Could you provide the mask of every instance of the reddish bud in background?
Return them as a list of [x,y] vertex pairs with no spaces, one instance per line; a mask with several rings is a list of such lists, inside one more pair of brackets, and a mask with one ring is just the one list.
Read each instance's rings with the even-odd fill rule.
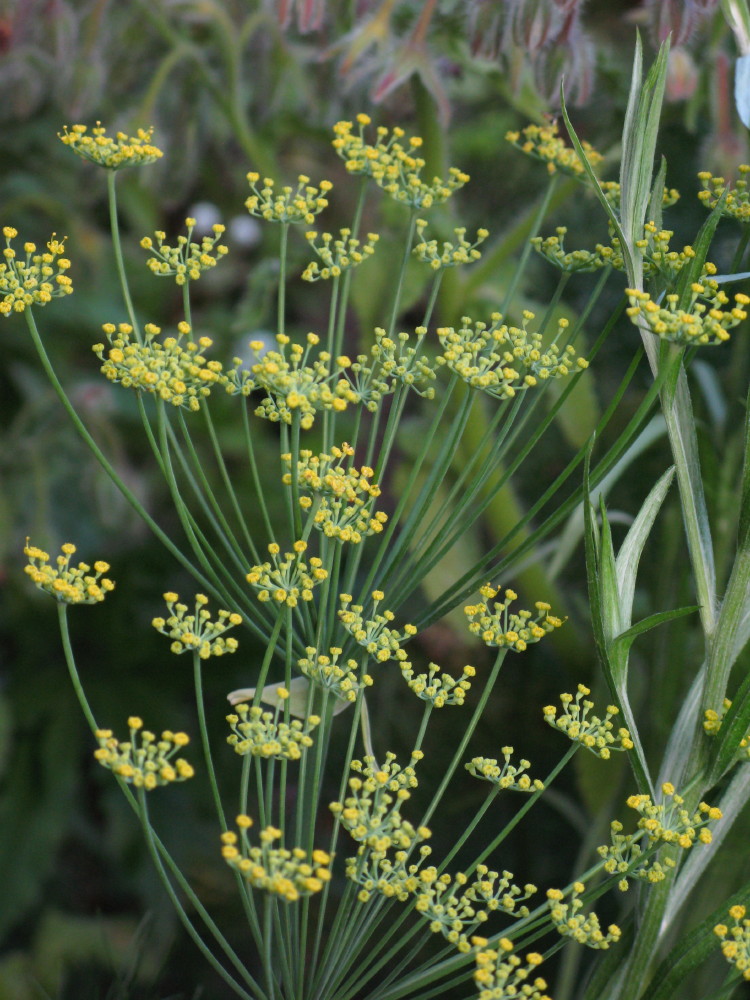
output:
[[668,102],[674,102],[689,99],[695,92],[698,80],[698,69],[690,52],[683,47],[675,47],[670,50],[668,58],[667,74],[665,92],[665,97]]
[[551,0],[511,0],[512,4],[510,15],[510,32],[514,45],[532,54],[556,41],[563,22],[561,9]]
[[680,46],[688,40],[700,18],[698,10],[693,0],[645,0],[645,6],[648,10],[652,34],[657,44],[661,44],[671,34],[671,46]]

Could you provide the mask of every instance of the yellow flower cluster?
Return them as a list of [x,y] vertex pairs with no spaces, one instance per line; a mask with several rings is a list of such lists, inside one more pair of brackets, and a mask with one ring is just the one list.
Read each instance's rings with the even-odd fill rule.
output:
[[173,592],[168,592],[163,595],[170,615],[166,619],[158,616],[151,621],[155,629],[173,640],[170,650],[177,655],[190,650],[197,652],[201,659],[235,652],[238,647],[237,640],[230,638],[225,640],[221,637],[227,630],[243,623],[240,613],[218,610],[218,619],[212,622],[210,613],[207,609],[208,599],[204,594],[195,595],[195,614],[187,614],[188,606],[179,602],[179,596]]
[[691,298],[686,310],[678,307],[679,297],[675,292],[664,297],[665,306],[653,301],[648,293],[632,289],[625,289],[631,305],[626,311],[634,323],[642,329],[646,329],[664,340],[685,345],[705,346],[719,344],[729,339],[728,330],[736,326],[748,316],[744,307],[750,304],[750,297],[742,293],[735,294],[735,306],[726,311],[721,308],[729,302],[729,298],[712,279],[701,282],[694,282],[691,286]]
[[338,647],[330,647],[329,651],[330,655],[318,653],[315,647],[306,647],[306,657],[298,659],[298,666],[303,675],[316,684],[331,691],[342,701],[355,702],[361,688],[372,686],[373,679],[367,672],[358,677],[358,664],[354,659],[348,659],[342,665],[339,661],[343,651]]
[[322,262],[322,268],[316,260],[309,263],[302,274],[302,279],[311,282],[339,277],[344,271],[358,266],[374,253],[379,234],[368,233],[367,242],[363,244],[359,239],[351,236],[351,229],[340,229],[340,238],[335,240],[332,233],[324,232],[321,237],[323,243],[317,244],[318,233],[312,231],[305,234],[307,240]]
[[504,872],[502,876],[483,865],[478,865],[476,879],[470,883],[467,875],[459,871],[453,878],[447,873],[440,875],[434,866],[423,868],[407,879],[409,891],[416,896],[415,910],[430,921],[430,931],[441,934],[462,953],[468,953],[471,949],[469,937],[488,919],[491,913],[501,910],[521,918],[528,916],[530,910],[524,905],[516,906],[531,897],[537,890],[535,885],[526,885],[523,891],[511,883],[512,873]]
[[[377,861],[385,857],[390,849],[408,851],[413,845],[430,837],[430,831],[425,827],[416,828],[400,815],[401,806],[411,797],[411,790],[418,786],[414,764],[422,758],[421,752],[415,750],[411,756],[412,763],[402,769],[396,762],[395,754],[389,752],[380,767],[372,756],[352,761],[351,767],[359,776],[349,779],[350,795],[342,802],[331,802],[330,809],[339,822],[360,845],[358,853],[361,857],[370,852],[372,860]],[[347,876],[352,878],[356,867],[354,863],[347,867]],[[364,888],[359,897],[364,902],[369,896],[369,890]]]
[[[380,494],[380,487],[372,481],[373,469],[367,466],[345,468],[342,462],[354,457],[354,449],[345,442],[341,447],[333,446],[330,453],[315,454],[309,450],[301,450],[297,468],[297,484],[302,491],[311,493],[319,497],[315,501],[305,495],[299,499],[304,510],[313,510],[313,524],[327,536],[342,542],[360,543],[364,537],[381,531],[388,517],[382,512],[371,513],[373,502]],[[282,460],[290,470],[283,475],[282,480],[286,486],[292,483],[291,454],[283,454]]]
[[7,317],[14,313],[23,312],[28,306],[48,304],[52,298],[64,296],[73,292],[72,281],[66,272],[72,264],[64,255],[64,241],[58,241],[54,233],[46,245],[46,251],[38,254],[36,245],[30,241],[24,244],[25,258],[19,258],[10,243],[18,234],[15,228],[7,226],[2,229],[6,240],[6,247],[3,251],[4,262],[0,262],[0,315]]
[[256,757],[292,760],[299,760],[303,751],[314,743],[309,733],[322,721],[319,716],[311,715],[303,722],[297,718],[288,723],[279,721],[280,707],[290,694],[286,688],[278,687],[275,692],[281,700],[274,713],[257,706],[241,703],[236,706],[236,712],[226,716],[233,733],[226,740],[240,756],[249,754]]
[[544,238],[538,236],[531,239],[530,243],[537,252],[549,262],[564,272],[570,273],[595,271],[613,262],[606,259],[599,251],[599,245],[595,252],[585,250],[565,251],[564,240],[567,233],[567,227],[560,226],[556,228],[555,235]]
[[527,792],[543,791],[544,783],[539,779],[531,779],[529,775],[525,773],[531,765],[529,761],[522,758],[516,766],[510,763],[514,751],[513,747],[506,746],[500,749],[505,761],[502,765],[495,759],[480,757],[476,757],[464,766],[472,776],[488,781],[499,788]]
[[359,354],[346,373],[357,402],[361,403],[371,412],[376,412],[379,404],[383,397],[392,392],[395,387],[394,383],[384,380],[377,359],[373,362],[371,356],[364,354]]
[[[717,712],[711,709],[706,710],[703,725],[704,730],[710,737],[718,734],[722,726],[727,711],[731,708],[732,701],[725,697],[721,712]],[[739,742],[738,747],[738,751],[741,755],[750,759],[750,731]]]
[[250,341],[250,347],[257,359],[248,371],[238,368],[243,362],[238,358],[234,359],[235,368],[228,372],[224,383],[227,393],[247,395],[257,388],[269,394],[254,411],[256,415],[274,422],[292,423],[294,412],[300,413],[300,424],[303,429],[311,429],[317,411],[328,409],[343,411],[349,403],[356,403],[358,399],[349,382],[338,375],[351,363],[346,355],[337,357],[334,363],[339,372],[332,372],[330,367],[331,355],[323,351],[309,364],[310,350],[319,344],[319,337],[313,333],[308,333],[305,346],[292,344],[288,336],[280,334],[275,337],[280,349],[267,351],[263,341]]
[[434,398],[434,389],[430,387],[424,388],[425,384],[436,379],[436,372],[427,356],[417,354],[427,332],[425,327],[415,328],[416,346],[409,346],[410,336],[407,332],[400,332],[395,340],[389,337],[384,329],[377,327],[374,332],[375,342],[371,349],[372,357],[378,365],[379,378],[389,379],[400,382],[411,388],[420,395],[428,399]]
[[24,553],[29,559],[29,563],[24,570],[38,588],[49,594],[61,603],[78,604],[92,604],[103,601],[107,593],[113,591],[115,583],[102,575],[110,569],[108,562],[100,561],[94,563],[93,569],[87,564],[80,561],[77,567],[70,566],[70,558],[76,551],[76,546],[69,542],[62,545],[62,554],[56,557],[56,568],[49,564],[49,554],[30,544],[27,537]]
[[[227,831],[221,835],[223,857],[229,866],[238,871],[249,884],[256,888],[277,895],[283,902],[293,902],[321,891],[331,877],[331,856],[323,850],[313,850],[309,860],[306,851],[300,848],[287,849],[273,845],[282,838],[282,831],[269,825],[259,833],[260,846],[250,846],[247,831],[252,825],[251,817],[241,814],[235,818],[240,831],[240,837],[233,831]],[[242,850],[237,845],[240,838]]]
[[384,598],[383,591],[372,591],[373,605],[372,617],[368,619],[363,618],[364,606],[351,604],[353,597],[345,593],[340,595],[341,608],[338,615],[345,629],[370,655],[380,662],[385,662],[390,660],[405,661],[407,657],[401,646],[402,641],[417,634],[417,629],[412,625],[406,624],[402,633],[390,627],[390,623],[396,618],[392,611],[386,610],[377,614],[377,607]]
[[628,807],[637,811],[641,816],[637,825],[639,829],[645,830],[650,843],[660,842],[676,844],[684,849],[688,849],[695,843],[696,839],[705,844],[711,843],[712,835],[706,824],[720,819],[722,815],[721,810],[704,802],[700,803],[697,810],[691,814],[684,808],[684,798],[678,794],[671,783],[665,782],[661,788],[665,801],[655,804],[647,794],[638,794],[630,796],[627,801]]
[[260,175],[255,172],[248,172],[247,178],[253,194],[246,199],[245,206],[251,215],[270,221],[286,224],[305,223],[309,225],[314,222],[315,216],[324,210],[328,204],[326,196],[333,186],[330,181],[322,180],[319,187],[311,186],[307,175],[299,175],[296,188],[284,185],[279,191],[275,191],[275,182],[269,178],[264,178],[259,188]]
[[179,322],[177,337],[165,337],[162,341],[156,340],[162,330],[153,324],[148,324],[143,328],[146,338],[144,344],[131,339],[133,328],[126,323],[102,325],[110,347],[105,356],[105,345],[99,342],[91,348],[102,361],[101,371],[107,379],[125,387],[157,394],[164,402],[193,411],[200,410],[200,400],[210,395],[211,387],[221,380],[221,363],[215,360],[207,361],[202,352],[212,345],[210,337],[200,337],[197,342],[188,338],[192,330],[186,322]]
[[91,162],[111,170],[151,163],[162,157],[163,152],[151,143],[153,128],[138,130],[135,136],[130,137],[120,131],[113,137],[107,136],[105,128],[98,122],[88,135],[86,126],[80,124],[72,125],[69,132],[65,125],[63,134],[58,134],[61,141],[77,154]]
[[580,897],[585,891],[585,885],[581,882],[574,882],[568,903],[564,902],[565,895],[562,891],[555,889],[548,890],[547,895],[552,921],[560,934],[590,948],[605,950],[621,938],[621,929],[615,924],[610,924],[605,935],[602,931],[597,915],[593,912],[585,916],[580,912],[584,904]]
[[466,694],[471,686],[470,678],[474,678],[476,672],[474,667],[469,665],[464,666],[461,678],[457,679],[442,672],[440,667],[434,663],[429,664],[427,673],[415,674],[411,664],[407,660],[400,663],[401,672],[409,687],[421,700],[428,701],[436,708],[453,705],[463,705]]
[[445,268],[467,264],[477,261],[481,258],[481,252],[476,248],[489,237],[489,231],[484,228],[478,229],[476,240],[472,243],[465,239],[466,227],[454,228],[455,242],[443,241],[440,245],[436,239],[426,240],[424,235],[427,227],[427,221],[419,219],[416,223],[417,235],[420,242],[413,248],[413,253],[421,262],[429,263],[433,270],[438,271]]
[[733,905],[729,911],[729,916],[734,920],[734,926],[730,929],[724,924],[719,924],[714,927],[714,934],[722,940],[721,950],[725,959],[739,971],[745,980],[750,980],[750,920],[746,916],[747,911],[745,905]]
[[[517,594],[509,589],[504,590],[504,601],[493,601],[499,592],[499,588],[494,588],[488,583],[480,587],[480,594],[485,600],[477,604],[464,606],[464,612],[468,620],[468,629],[490,647],[505,648],[518,652],[523,652],[529,644],[537,642],[547,634],[562,626],[563,620],[549,614],[550,605],[545,602],[535,602],[536,616],[524,609],[514,613],[509,610],[511,603],[517,599]],[[492,601],[492,611],[488,604]]]
[[643,848],[639,845],[638,840],[644,836],[643,830],[634,835],[622,834],[623,824],[615,819],[610,825],[611,844],[597,847],[598,854],[605,860],[604,871],[611,875],[616,874],[623,876],[618,884],[618,888],[625,893],[629,887],[628,878],[637,878],[652,884],[657,884],[665,879],[670,870],[675,869],[676,861],[669,855],[664,856],[663,863],[657,859],[649,860],[654,855],[645,855]]
[[604,719],[589,714],[594,705],[588,698],[591,690],[584,685],[579,683],[575,699],[571,693],[563,693],[560,697],[563,707],[563,713],[558,717],[556,707],[551,705],[544,707],[543,712],[545,721],[588,750],[603,759],[608,759],[613,751],[623,751],[632,749],[634,744],[626,727],[620,727],[614,732],[613,718],[619,714],[618,706],[608,705]]
[[[535,317],[532,312],[524,309],[521,328],[505,325],[501,313],[492,313],[490,325],[462,316],[462,326],[457,330],[452,327],[438,328],[437,333],[443,348],[443,354],[437,358],[438,363],[445,365],[469,385],[499,399],[513,398],[517,392],[536,386],[538,381],[566,376],[572,371],[585,369],[589,363],[583,358],[575,358],[575,350],[570,344],[561,352],[556,343],[544,346],[540,333],[529,334],[526,326]],[[558,338],[563,338],[569,322],[562,317],[558,323]]]
[[[553,174],[558,171],[580,179],[585,177],[585,169],[576,152],[572,147],[566,146],[564,140],[559,136],[557,123],[553,122],[541,126],[532,124],[519,131],[510,131],[505,135],[506,140],[524,153],[547,164],[548,173]],[[587,142],[581,144],[592,167],[599,165],[605,158]]]
[[253,567],[245,578],[256,589],[258,599],[263,602],[272,600],[278,604],[293,608],[298,604],[299,599],[310,602],[313,598],[312,589],[327,579],[328,573],[322,566],[322,561],[317,557],[310,558],[309,563],[302,560],[301,556],[306,552],[307,543],[300,540],[293,544],[294,552],[286,553],[280,559],[280,546],[273,542],[267,547],[272,560]]
[[143,249],[153,250],[155,255],[148,259],[147,265],[155,276],[175,277],[176,284],[181,286],[190,280],[198,280],[202,272],[214,267],[220,258],[228,253],[228,247],[216,243],[225,230],[224,226],[218,223],[212,226],[214,236],[204,235],[199,243],[191,240],[196,222],[195,218],[187,218],[185,222],[188,230],[187,235],[177,236],[177,244],[174,248],[165,244],[166,234],[162,231],[155,231],[156,247],[150,237],[144,237],[140,244]]
[[540,977],[531,978],[543,960],[541,955],[537,953],[526,954],[526,965],[519,956],[513,954],[513,944],[508,938],[501,938],[496,948],[488,948],[486,939],[475,937],[471,941],[478,949],[475,954],[476,969],[473,977],[479,989],[478,1000],[509,1000],[514,997],[523,998],[527,1000],[552,1000],[546,993],[547,985],[546,981]]
[[[615,181],[602,181],[600,186],[609,204],[619,213],[621,202],[621,186],[619,182]],[[665,208],[673,206],[680,199],[680,193],[676,188],[663,188],[662,205]]]
[[143,729],[143,722],[139,717],[133,716],[128,719],[130,741],[119,742],[108,729],[97,730],[95,735],[100,747],[93,754],[100,764],[128,783],[148,791],[160,786],[189,779],[194,775],[193,767],[182,758],[174,759],[176,753],[189,743],[189,737],[181,732],[163,731],[159,740],[154,733]]
[[417,209],[427,209],[446,200],[469,181],[469,176],[455,167],[451,167],[445,180],[436,177],[430,182],[423,180],[421,175],[426,163],[417,153],[422,144],[422,139],[415,136],[402,143],[406,132],[398,126],[391,131],[382,126],[376,128],[376,141],[372,145],[365,141],[364,128],[371,123],[369,116],[360,113],[357,117],[358,130],[354,133],[352,122],[340,121],[334,127],[333,147],[344,161],[347,171],[354,175],[364,175],[372,177],[381,189],[398,201]]
[[699,199],[707,209],[713,210],[722,196],[726,193],[726,198],[722,207],[721,214],[726,217],[732,218],[741,223],[750,222],[750,194],[747,176],[750,171],[750,164],[741,164],[738,169],[740,176],[733,188],[728,185],[723,177],[714,177],[709,171],[701,171],[697,175],[702,184],[702,189],[698,194]]

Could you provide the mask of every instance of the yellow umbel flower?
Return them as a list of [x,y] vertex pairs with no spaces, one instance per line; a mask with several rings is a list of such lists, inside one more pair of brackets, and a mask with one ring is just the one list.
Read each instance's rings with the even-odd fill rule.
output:
[[593,252],[585,250],[578,250],[566,252],[564,242],[568,227],[560,226],[556,228],[555,235],[544,238],[539,236],[532,238],[530,242],[535,251],[560,270],[567,273],[576,273],[591,272],[613,263],[599,252],[599,247]]
[[189,743],[189,737],[181,732],[164,731],[158,739],[154,733],[143,729],[143,722],[139,717],[133,716],[128,719],[130,741],[121,742],[114,738],[110,729],[100,729],[94,733],[100,746],[94,755],[100,764],[128,783],[148,791],[160,786],[189,779],[194,775],[193,767],[182,758],[174,759],[176,753]]
[[698,809],[691,814],[684,806],[684,798],[678,794],[671,783],[665,782],[661,787],[663,801],[655,804],[647,794],[637,794],[629,797],[626,804],[640,814],[637,828],[645,831],[650,843],[657,842],[675,844],[686,850],[690,848],[696,841],[706,844],[710,843],[712,839],[711,831],[706,827],[708,823],[721,819],[722,815],[721,810],[704,802],[699,803]]
[[550,606],[545,602],[535,602],[536,616],[527,610],[509,611],[511,603],[517,599],[517,594],[509,588],[505,590],[502,601],[493,600],[500,592],[500,588],[494,588],[488,583],[480,587],[480,594],[485,600],[477,604],[464,606],[464,612],[468,620],[469,631],[480,638],[487,645],[494,648],[505,648],[522,653],[528,645],[539,641],[547,634],[562,626],[563,620],[549,614]]
[[[621,186],[619,182],[615,181],[601,181],[600,186],[607,200],[614,210],[619,214],[621,202]],[[662,197],[662,206],[665,208],[673,206],[681,197],[680,193],[677,189],[664,187]]]
[[51,565],[49,554],[30,544],[27,537],[24,553],[30,560],[24,571],[38,587],[62,603],[75,604],[92,604],[103,601],[107,593],[112,591],[115,586],[114,582],[103,576],[110,568],[108,563],[99,560],[92,567],[80,561],[76,567],[70,565],[70,558],[76,551],[76,546],[71,543],[62,544],[62,554],[56,557],[56,568]]
[[362,263],[375,252],[375,246],[379,239],[379,234],[368,233],[365,244],[351,235],[351,230],[343,227],[340,231],[340,238],[334,239],[333,234],[325,232],[321,235],[322,242],[318,243],[318,233],[313,231],[307,232],[305,236],[312,249],[320,259],[322,266],[316,261],[309,263],[302,274],[302,279],[311,282],[339,277],[344,271],[352,269]]
[[473,882],[463,871],[451,876],[445,872],[442,876],[434,866],[424,867],[416,871],[416,866],[409,866],[409,875],[404,881],[410,895],[415,896],[415,910],[428,921],[432,933],[439,933],[462,953],[471,952],[470,936],[495,913],[502,910],[519,918],[527,917],[530,911],[526,905],[517,906],[538,891],[534,885],[526,885],[523,891],[511,883],[513,875],[504,871],[502,876],[483,865],[478,865]]
[[306,647],[306,656],[297,661],[300,670],[304,676],[314,683],[334,693],[337,698],[350,703],[356,701],[359,691],[373,685],[373,679],[369,674],[361,672],[356,661],[350,658],[344,662],[340,662],[343,651],[340,647],[330,647],[329,654],[319,654],[315,647]]
[[128,323],[104,324],[103,330],[111,347],[108,351],[103,343],[93,344],[92,349],[102,362],[101,371],[108,380],[125,387],[156,394],[164,401],[174,406],[196,411],[200,409],[200,400],[210,395],[211,389],[221,378],[221,362],[207,360],[202,352],[213,344],[209,337],[200,337],[196,342],[189,338],[192,328],[185,322],[180,322],[177,328],[179,336],[156,339],[161,333],[161,328],[149,323],[143,328],[146,338],[144,344],[132,339],[133,329]]
[[199,243],[192,241],[193,231],[197,221],[189,217],[185,221],[187,228],[187,235],[177,236],[177,246],[171,247],[164,242],[166,235],[163,231],[155,231],[156,246],[150,237],[144,237],[140,244],[143,249],[152,250],[155,255],[148,259],[147,265],[155,276],[174,277],[177,285],[184,285],[188,280],[197,281],[203,272],[216,266],[220,258],[228,253],[228,247],[217,242],[225,230],[224,225],[218,223],[212,226],[213,236],[204,235]]
[[[703,726],[705,732],[710,736],[714,736],[718,734],[722,727],[725,715],[731,707],[732,703],[730,699],[724,698],[721,713],[711,709],[705,711]],[[739,741],[737,754],[750,759],[750,731]]]
[[279,720],[281,707],[290,693],[282,687],[275,690],[280,699],[275,712],[243,703],[237,704],[235,713],[226,716],[233,733],[226,738],[237,754],[280,760],[299,760],[303,752],[314,743],[309,733],[321,722],[320,716],[312,715],[303,720],[295,719],[288,723]]
[[411,664],[407,661],[401,661],[400,666],[401,672],[409,687],[420,699],[429,702],[436,708],[453,705],[463,705],[467,693],[471,686],[470,678],[474,678],[476,672],[474,667],[469,665],[464,666],[461,678],[455,678],[441,671],[440,667],[434,663],[429,663],[427,673],[415,674]]
[[291,608],[296,606],[299,600],[313,601],[312,589],[327,579],[328,572],[323,568],[321,558],[311,557],[307,563],[300,558],[307,548],[307,543],[303,541],[296,541],[293,547],[294,551],[280,558],[280,548],[276,543],[272,543],[267,547],[272,559],[252,568],[246,578],[256,591],[258,599],[263,602],[272,601]]
[[[490,325],[462,316],[460,328],[444,327],[436,330],[444,352],[437,357],[437,362],[446,366],[470,386],[499,399],[509,399],[547,379],[563,377],[574,371],[586,369],[588,362],[583,358],[575,358],[575,349],[570,344],[561,351],[555,340],[545,347],[540,333],[530,333],[526,328],[535,315],[526,309],[523,313],[521,328],[504,324],[502,314],[498,312],[491,314]],[[558,322],[557,340],[565,336],[568,325],[567,319],[561,318]]]
[[324,180],[320,182],[319,187],[311,186],[307,175],[299,175],[296,188],[284,186],[277,192],[274,180],[265,177],[259,187],[260,175],[253,171],[246,175],[253,194],[246,199],[245,206],[251,215],[268,221],[286,224],[313,223],[316,215],[323,211],[328,205],[326,196],[333,186],[330,181]]
[[501,938],[495,948],[488,948],[486,938],[474,937],[471,942],[476,948],[475,955],[476,969],[474,975],[475,982],[479,988],[478,1000],[509,1000],[514,997],[522,997],[526,1000],[552,1000],[546,993],[547,983],[543,978],[533,975],[543,960],[539,953],[528,953],[524,964],[521,958],[513,953],[513,944],[508,938]]
[[417,154],[423,140],[415,136],[403,142],[405,131],[397,127],[391,131],[381,126],[376,129],[376,141],[372,144],[366,142],[363,131],[370,122],[368,115],[357,115],[358,132],[354,132],[352,122],[341,121],[335,125],[333,145],[350,174],[370,176],[378,186],[396,200],[417,209],[427,209],[446,200],[469,181],[469,176],[456,167],[449,168],[447,179],[433,178],[431,182],[423,180],[421,175],[427,162]]
[[721,941],[721,950],[724,957],[742,976],[746,980],[750,980],[750,920],[746,916],[747,908],[743,905],[733,905],[728,912],[733,921],[731,929],[724,924],[719,924],[714,927],[714,932]]
[[379,379],[402,383],[427,399],[434,399],[435,390],[428,383],[436,379],[436,371],[429,357],[418,353],[428,328],[421,326],[415,329],[416,345],[411,347],[409,334],[401,331],[395,339],[388,336],[385,330],[379,327],[375,328],[375,343],[371,349],[371,355],[377,366]]
[[[343,827],[360,846],[359,856],[373,855],[375,859],[384,858],[390,850],[407,850],[430,836],[430,831],[424,827],[416,828],[399,814],[401,807],[411,796],[411,792],[418,784],[414,765],[424,756],[419,750],[411,754],[411,763],[402,769],[396,762],[396,755],[389,751],[382,765],[378,765],[373,757],[365,756],[363,760],[352,760],[351,769],[359,776],[349,779],[350,795],[342,802],[331,802],[331,811]],[[347,866],[347,876],[352,877],[357,866],[356,862]]]
[[[373,469],[367,466],[346,468],[341,463],[353,457],[354,449],[345,442],[341,447],[332,447],[331,452],[317,455],[308,450],[302,450],[297,465],[296,483],[301,491],[312,494],[314,498],[302,496],[299,502],[304,510],[313,510],[313,525],[327,536],[341,542],[359,543],[367,536],[381,532],[388,516],[382,512],[373,512],[374,500],[380,496],[380,487],[372,481]],[[281,477],[285,485],[292,485],[291,454],[285,454],[280,457],[289,470]]]
[[383,397],[394,391],[396,383],[383,377],[377,356],[374,358],[366,354],[359,354],[345,373],[350,385],[356,402],[362,404],[371,412],[376,412]]
[[77,124],[70,127],[65,126],[63,134],[59,134],[60,140],[76,153],[91,162],[111,170],[150,163],[162,157],[163,152],[151,143],[153,128],[138,130],[135,136],[128,136],[120,131],[113,137],[107,136],[105,128],[98,122],[89,135],[87,126]]
[[294,414],[299,414],[301,429],[311,429],[316,413],[322,410],[344,411],[348,404],[358,402],[358,398],[349,381],[342,376],[350,363],[349,357],[341,355],[332,362],[331,355],[325,351],[320,351],[314,361],[310,359],[311,349],[319,345],[320,339],[315,333],[308,333],[305,346],[291,342],[289,337],[283,334],[275,336],[280,350],[267,350],[264,341],[250,341],[250,348],[257,360],[248,371],[240,367],[243,362],[238,358],[234,359],[235,368],[228,372],[224,384],[228,394],[249,395],[253,390],[260,389],[268,393],[255,410],[256,415],[272,422],[292,423]]
[[402,633],[390,627],[390,623],[395,619],[394,613],[388,610],[378,613],[377,608],[384,598],[382,591],[372,591],[373,608],[370,618],[364,618],[364,606],[352,604],[352,595],[340,594],[341,609],[337,614],[347,632],[373,657],[381,663],[391,660],[406,661],[407,655],[401,647],[402,642],[416,634],[417,630],[413,625],[406,624]]
[[729,298],[719,287],[717,283],[709,278],[702,282],[694,282],[691,287],[691,298],[686,310],[678,307],[679,297],[676,293],[666,294],[663,306],[652,300],[650,294],[633,289],[625,289],[631,304],[626,311],[635,325],[656,335],[661,339],[684,345],[705,346],[723,343],[730,338],[728,331],[747,318],[747,313],[744,307],[750,304],[750,297],[742,293],[735,294],[735,306],[728,311],[721,308],[729,303]]
[[429,263],[433,270],[438,271],[450,267],[458,266],[475,262],[481,258],[481,253],[477,248],[489,235],[489,230],[482,228],[478,229],[475,242],[471,243],[466,239],[466,227],[454,228],[455,242],[443,241],[440,245],[436,239],[426,240],[424,235],[428,224],[425,220],[419,219],[416,223],[417,236],[419,241],[412,251],[420,262]]
[[[559,171],[579,179],[585,179],[585,169],[574,148],[568,147],[559,135],[557,122],[540,125],[531,124],[520,131],[509,131],[504,138],[525,154],[546,163],[548,172],[552,174]],[[581,145],[591,166],[595,167],[603,162],[604,157],[585,140]]]
[[559,717],[555,706],[546,706],[543,710],[544,719],[548,724],[564,733],[569,738],[603,759],[608,759],[612,751],[620,751],[633,749],[634,744],[626,727],[620,727],[615,734],[613,720],[619,713],[619,707],[612,705],[608,706],[604,719],[589,714],[594,705],[588,698],[591,690],[584,685],[579,683],[575,699],[570,693],[563,693],[560,697],[563,707],[563,712]]
[[593,949],[605,950],[621,938],[621,929],[615,924],[609,925],[606,934],[602,932],[597,915],[592,912],[585,916],[580,912],[584,904],[580,897],[585,891],[585,885],[581,882],[575,882],[570,893],[570,903],[564,902],[565,895],[562,891],[555,889],[548,890],[547,895],[552,921],[561,936],[570,937],[578,943]]
[[188,606],[179,602],[179,596],[173,592],[168,592],[163,595],[170,615],[166,619],[158,616],[151,621],[155,629],[173,640],[170,648],[173,653],[178,654],[189,651],[196,651],[202,659],[235,652],[238,647],[237,640],[232,638],[226,639],[221,638],[224,632],[242,623],[242,618],[240,614],[219,609],[217,620],[213,621],[207,608],[208,598],[202,594],[195,595],[195,614],[188,614]]
[[719,176],[715,177],[708,171],[701,171],[697,175],[702,184],[702,190],[698,192],[698,198],[708,210],[713,210],[723,195],[727,194],[720,213],[725,217],[732,218],[741,223],[747,223],[750,219],[750,194],[747,176],[750,172],[750,164],[740,164],[738,170],[740,175],[733,188],[727,184],[724,178]]
[[663,881],[676,866],[676,861],[670,854],[666,854],[660,862],[658,853],[646,852],[639,842],[647,840],[645,829],[641,828],[634,834],[622,834],[623,824],[616,820],[610,823],[610,843],[598,847],[597,852],[604,860],[603,868],[608,875],[621,875],[618,887],[623,893],[629,889],[628,879],[634,878],[653,884]]
[[3,230],[7,245],[3,253],[3,260],[0,264],[0,315],[7,317],[14,313],[21,313],[28,307],[35,305],[44,306],[54,298],[71,294],[73,290],[71,278],[65,273],[71,265],[70,260],[63,256],[65,250],[64,241],[58,241],[53,233],[43,252],[38,254],[36,245],[30,241],[24,244],[24,258],[18,257],[10,242],[18,235],[16,229],[7,225]]
[[541,779],[531,779],[529,775],[525,773],[531,765],[528,760],[521,759],[517,766],[510,763],[514,750],[513,746],[500,749],[504,759],[502,766],[496,759],[480,757],[474,758],[464,766],[472,776],[488,781],[499,788],[527,792],[542,791],[545,787]]
[[229,866],[238,871],[245,880],[255,888],[271,893],[285,902],[295,902],[299,899],[319,892],[331,878],[330,866],[332,858],[328,853],[319,849],[313,850],[309,859],[306,851],[300,848],[287,849],[273,845],[282,838],[282,831],[270,825],[260,832],[260,846],[250,846],[247,830],[253,825],[250,817],[241,814],[235,819],[240,830],[239,836],[233,831],[227,831],[221,836],[223,857]]

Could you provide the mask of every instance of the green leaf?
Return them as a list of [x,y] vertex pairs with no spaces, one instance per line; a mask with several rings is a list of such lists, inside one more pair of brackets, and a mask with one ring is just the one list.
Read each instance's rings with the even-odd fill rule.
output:
[[699,279],[716,231],[726,199],[726,190],[721,196],[713,210],[701,227],[692,245],[695,254],[681,271],[676,286],[676,292],[679,296],[679,308],[685,309],[689,306],[691,297],[691,285]]
[[628,278],[638,287],[639,275],[633,266],[634,259],[638,260],[640,272],[640,257],[634,243],[642,237],[646,213],[651,195],[653,167],[661,109],[666,81],[669,40],[663,43],[644,83],[641,86],[642,46],[638,33],[630,93],[623,131],[620,181],[621,189],[621,224],[629,254]]
[[640,621],[616,637],[613,644],[613,650],[628,652],[635,638],[662,624],[698,611],[700,606],[694,605],[653,614]]
[[654,223],[658,230],[662,230],[663,208],[663,194],[665,186],[667,165],[666,158],[662,156],[659,169],[653,183],[648,209],[648,219]]
[[707,784],[714,784],[736,760],[740,745],[750,729],[750,673],[748,673],[734,697],[731,706],[725,716],[719,733],[712,738],[708,769],[706,777]]
[[627,693],[627,657],[616,665],[611,658],[603,615],[602,575],[600,571],[600,554],[609,544],[609,554],[602,557],[609,567],[605,572],[611,589],[614,578],[614,562],[611,553],[611,540],[605,542],[605,534],[609,531],[605,515],[603,519],[602,537],[600,541],[591,501],[590,476],[590,463],[593,440],[585,456],[583,498],[585,525],[585,548],[588,589],[593,630],[598,656],[611,693],[618,702],[634,743],[634,750],[627,753],[640,791],[653,794],[653,787]]
[[618,554],[616,563],[617,585],[620,600],[621,618],[624,627],[628,628],[632,619],[632,608],[637,570],[644,546],[653,526],[654,521],[666,496],[674,476],[674,468],[672,467],[662,475],[645,500],[622,545]]
[[601,538],[599,557],[600,609],[602,619],[602,626],[605,640],[609,646],[622,629],[622,621],[620,611],[620,598],[618,586],[615,558],[611,533],[603,497],[600,496]]

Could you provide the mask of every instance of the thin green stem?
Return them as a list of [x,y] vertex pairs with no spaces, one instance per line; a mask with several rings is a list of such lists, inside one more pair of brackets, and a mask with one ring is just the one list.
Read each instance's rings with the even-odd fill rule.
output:
[[117,170],[107,170],[107,186],[111,233],[117,270],[124,301],[130,322],[139,343],[143,341],[130,293],[121,245],[117,207],[116,188]]
[[211,749],[206,718],[202,678],[202,661],[198,651],[193,651],[193,668],[196,705],[199,722],[199,728],[204,756],[213,798],[222,832],[227,831],[227,825],[216,776]]

